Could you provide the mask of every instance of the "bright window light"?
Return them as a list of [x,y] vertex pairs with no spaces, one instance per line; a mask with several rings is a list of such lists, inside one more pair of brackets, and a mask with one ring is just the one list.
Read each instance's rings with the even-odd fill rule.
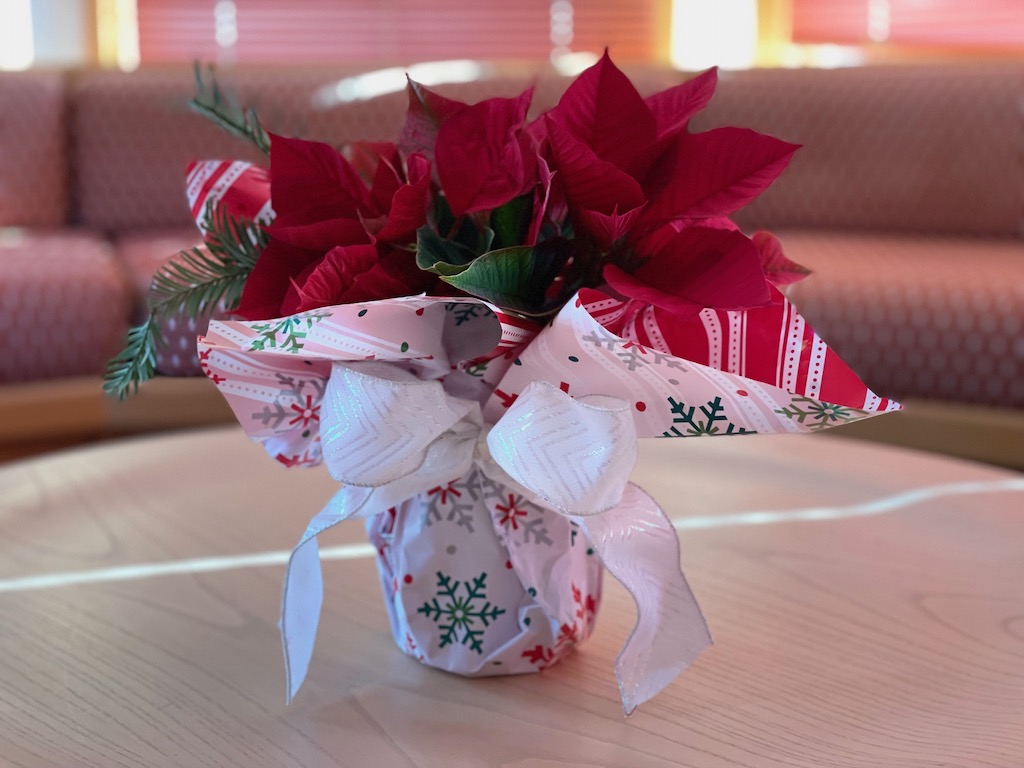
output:
[[890,35],[891,17],[890,0],[868,0],[868,36],[872,41],[881,43],[887,41]]
[[0,4],[0,70],[25,70],[32,66],[35,54],[33,42],[33,30],[30,0],[3,0]]
[[215,40],[220,48],[231,48],[238,42],[237,9],[235,0],[218,0],[214,7],[215,31]]
[[728,69],[744,69],[754,65],[757,43],[757,0],[672,0],[672,13],[670,59],[675,68],[688,71],[703,70],[715,65]]
[[429,86],[446,83],[463,83],[477,80],[488,74],[485,65],[480,62],[468,60],[452,60],[414,64],[407,68],[396,67],[372,71],[359,75],[345,78],[315,94],[313,98],[315,105],[321,108],[327,108],[337,104],[371,99],[379,96],[404,90],[407,82],[407,77],[421,84]]
[[136,0],[95,0],[97,27],[97,54],[100,64],[104,66],[115,66],[124,71],[136,70],[140,64],[140,57],[138,31],[137,4]]

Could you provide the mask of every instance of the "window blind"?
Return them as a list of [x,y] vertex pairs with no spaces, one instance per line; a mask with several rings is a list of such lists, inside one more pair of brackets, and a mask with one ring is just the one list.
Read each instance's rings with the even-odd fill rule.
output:
[[382,66],[451,59],[502,59],[547,60],[555,44],[552,40],[552,13],[557,13],[562,24],[568,10],[571,26],[570,50],[601,52],[607,45],[619,61],[654,61],[667,50],[666,0],[580,0],[556,3],[546,0],[289,0],[137,0],[140,61],[146,64],[230,58],[238,63],[261,64],[350,64]]

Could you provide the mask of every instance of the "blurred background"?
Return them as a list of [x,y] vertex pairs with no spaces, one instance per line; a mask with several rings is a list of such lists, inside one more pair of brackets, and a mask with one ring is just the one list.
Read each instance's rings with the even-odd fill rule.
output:
[[516,94],[535,84],[534,111],[553,106],[570,81],[607,48],[643,94],[660,91],[712,66],[721,67],[718,92],[691,127],[745,126],[803,145],[784,175],[735,219],[747,233],[766,228],[778,234],[788,255],[815,272],[790,295],[807,319],[874,391],[904,401],[906,411],[829,431],[1024,469],[1024,0],[308,0],[0,0],[0,338],[11,340],[0,360],[0,461],[111,437],[234,421],[196,359],[194,338],[206,328],[179,317],[163,329],[169,342],[156,357],[158,377],[125,402],[103,396],[100,386],[107,361],[124,345],[128,326],[144,319],[152,274],[199,240],[184,194],[184,167],[194,158],[264,159],[190,110],[194,62],[212,63],[273,131],[333,142],[393,139],[404,120],[406,75],[462,101]]
[[125,69],[198,60],[249,65],[324,64],[389,67],[419,62],[456,59],[561,60],[569,54],[598,54],[608,45],[623,64],[669,65],[685,70],[763,66],[847,66],[884,61],[1024,56],[1024,9],[1020,0],[534,0],[499,2],[492,0],[254,0],[4,0],[0,5],[0,68],[95,65]]

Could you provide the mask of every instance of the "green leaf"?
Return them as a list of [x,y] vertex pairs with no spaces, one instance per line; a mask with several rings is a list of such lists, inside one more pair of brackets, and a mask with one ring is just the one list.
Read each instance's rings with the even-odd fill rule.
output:
[[480,255],[491,250],[495,232],[483,224],[476,215],[466,215],[459,218],[450,239],[471,249],[475,255]]
[[433,196],[433,224],[437,232],[442,232],[449,233],[455,224],[455,218],[451,211],[446,198],[442,195],[438,194]]
[[533,204],[533,193],[528,193],[515,198],[504,205],[491,212],[490,225],[494,232],[494,248],[499,249],[523,245],[529,230]]
[[451,267],[463,268],[477,257],[477,253],[472,249],[460,243],[443,238],[427,226],[423,226],[417,232],[416,260],[418,268],[438,274],[450,273]]
[[544,315],[556,310],[561,303],[561,295],[548,298],[549,287],[560,273],[572,254],[572,243],[560,240],[549,240],[534,246],[521,246],[491,251],[482,255],[456,274],[442,275],[444,281],[470,294],[491,302],[506,310],[532,315]]

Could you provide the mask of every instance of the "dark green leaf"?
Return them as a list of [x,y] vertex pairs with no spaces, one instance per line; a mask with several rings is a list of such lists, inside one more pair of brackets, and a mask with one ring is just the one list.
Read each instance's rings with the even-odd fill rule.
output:
[[559,240],[549,240],[534,246],[522,246],[496,250],[484,254],[456,274],[441,276],[444,281],[470,294],[491,302],[507,310],[532,315],[542,315],[558,309],[562,296],[548,297],[549,287],[562,270],[572,253],[571,243]]
[[491,213],[490,224],[494,232],[494,248],[499,249],[523,245],[528,234],[533,204],[533,194],[529,193],[515,198]]
[[451,267],[463,268],[471,262],[477,255],[475,251],[464,245],[441,237],[429,227],[423,226],[417,232],[417,247],[416,256],[417,266],[421,269],[443,275],[447,267],[449,272]]
[[437,232],[449,233],[455,224],[455,218],[451,211],[446,199],[443,195],[434,195],[433,204],[433,224]]
[[477,217],[467,215],[459,218],[451,235],[451,239],[467,247],[476,255],[480,255],[491,250],[494,237],[494,231],[477,220]]

